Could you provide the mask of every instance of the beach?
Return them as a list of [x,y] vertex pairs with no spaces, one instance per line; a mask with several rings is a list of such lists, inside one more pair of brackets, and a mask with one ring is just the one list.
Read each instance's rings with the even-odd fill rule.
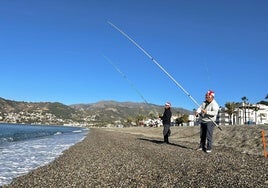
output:
[[214,129],[214,146],[211,154],[196,150],[199,144],[199,127],[172,127],[170,140],[171,144],[164,144],[162,136],[162,127],[157,128],[147,127],[113,128],[91,128],[86,138],[82,141],[71,147],[51,163],[45,166],[40,167],[27,174],[14,179],[11,184],[2,187],[104,187],[215,187],[268,187],[268,158],[264,158],[263,153],[263,147],[261,139],[261,130],[265,130],[268,136],[268,126],[256,126],[242,125],[240,126],[222,126],[223,132],[216,128]]

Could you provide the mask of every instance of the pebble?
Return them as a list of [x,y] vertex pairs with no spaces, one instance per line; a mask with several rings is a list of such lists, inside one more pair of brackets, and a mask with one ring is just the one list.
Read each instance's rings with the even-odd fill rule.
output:
[[74,187],[174,187],[201,187],[205,188],[212,187],[250,187],[255,188],[268,187],[268,170],[267,166],[268,160],[262,156],[256,155],[245,154],[230,148],[215,146],[211,154],[208,154],[202,151],[196,151],[197,143],[184,141],[175,140],[170,144],[163,144],[161,137],[157,138],[147,137],[140,134],[131,134],[114,131],[108,131],[105,129],[92,128],[89,132],[88,136],[81,142],[70,148],[50,164],[39,168],[23,176],[16,178],[8,185],[2,186],[11,188],[16,187],[34,188],[52,187],[63,188]]

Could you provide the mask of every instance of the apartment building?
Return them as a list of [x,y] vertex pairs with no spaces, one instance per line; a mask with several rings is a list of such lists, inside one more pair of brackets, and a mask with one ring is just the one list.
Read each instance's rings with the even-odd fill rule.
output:
[[221,125],[230,125],[234,124],[238,125],[245,124],[268,124],[268,107],[267,105],[259,104],[251,104],[241,103],[235,110],[233,114],[229,117],[229,116],[226,112],[226,107],[220,108],[218,118],[218,124]]

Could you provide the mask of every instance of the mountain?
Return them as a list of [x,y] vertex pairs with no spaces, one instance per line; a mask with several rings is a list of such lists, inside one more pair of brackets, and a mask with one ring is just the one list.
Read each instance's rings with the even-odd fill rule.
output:
[[[155,105],[155,104],[142,103],[128,102],[106,101],[100,101],[100,102],[89,104],[79,104],[69,105],[73,108],[88,115],[97,117],[96,119],[100,118],[99,119],[104,122],[108,122],[120,120],[134,119],[138,116],[149,117],[158,117],[160,113],[161,114],[162,114],[164,110],[164,106]],[[181,108],[171,108],[172,112],[174,115],[181,114],[189,114],[192,113],[188,110]]]
[[73,108],[57,102],[52,103],[50,102],[34,102],[14,101],[1,98],[0,99],[0,112],[3,113],[15,113],[24,112],[33,113],[37,112],[44,113],[50,113],[60,118],[68,118],[73,115],[72,114],[76,113],[74,108]]
[[[17,123],[26,123],[49,124],[76,124],[93,125],[104,126],[107,124],[115,124],[115,122],[134,122],[138,119],[142,119],[148,117],[158,117],[158,115],[163,113],[164,107],[159,105],[143,103],[128,102],[106,101],[101,101],[96,103],[86,104],[80,104],[66,105],[61,103],[55,102],[34,102],[14,101],[0,98],[0,119],[2,122]],[[191,112],[182,108],[172,108],[173,115],[182,114],[190,114]]]

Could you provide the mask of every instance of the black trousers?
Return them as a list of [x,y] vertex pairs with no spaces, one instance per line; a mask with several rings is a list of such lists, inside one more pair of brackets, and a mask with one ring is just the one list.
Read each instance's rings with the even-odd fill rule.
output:
[[164,125],[163,134],[164,138],[164,142],[169,143],[168,137],[170,136],[171,132],[170,128],[170,124],[164,124],[163,127]]

